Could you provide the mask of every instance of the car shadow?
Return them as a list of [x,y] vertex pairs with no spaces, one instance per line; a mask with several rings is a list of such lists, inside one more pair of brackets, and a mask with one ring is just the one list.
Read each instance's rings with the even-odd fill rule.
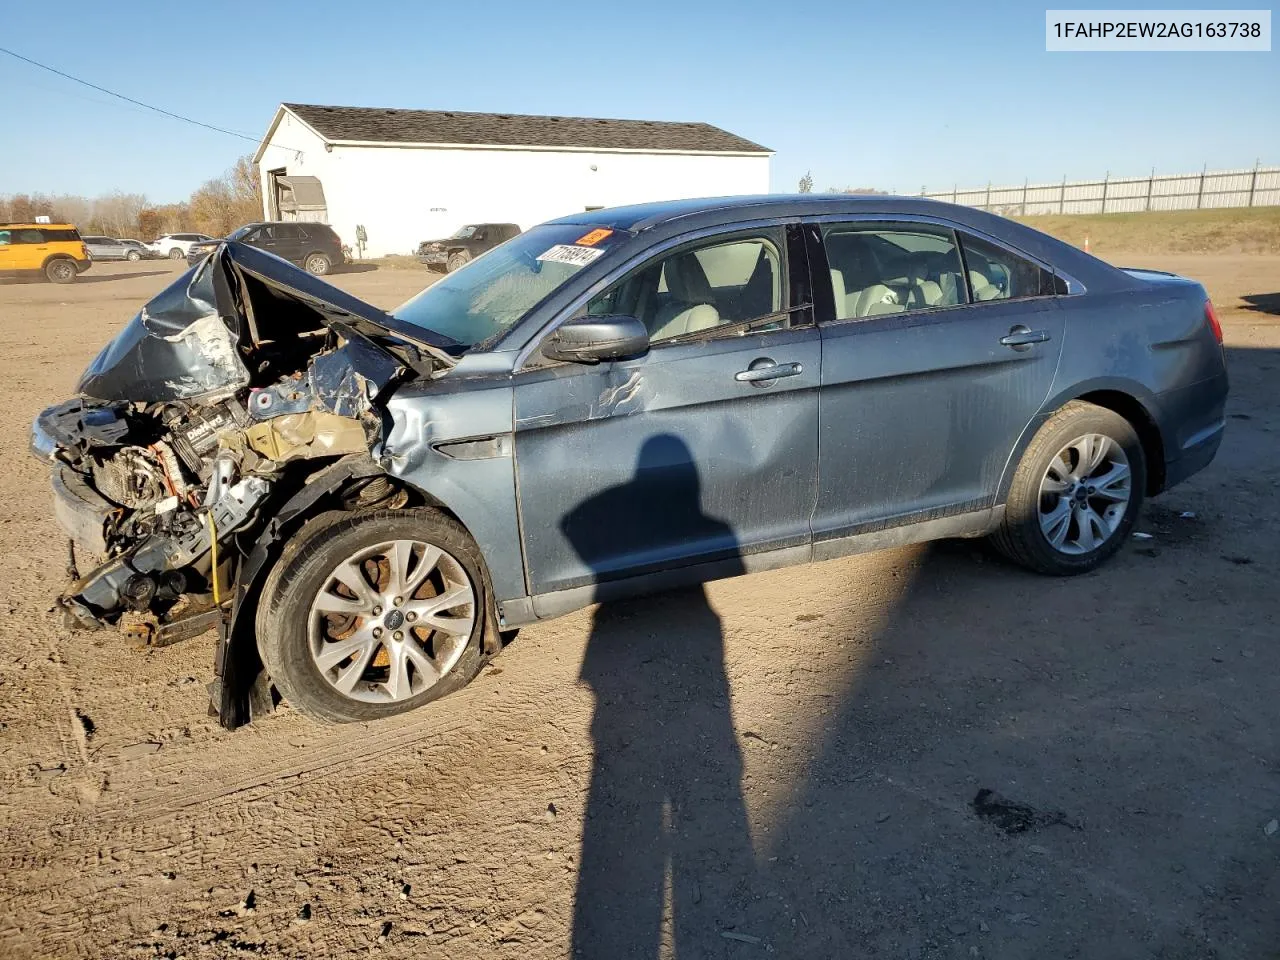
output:
[[1254,294],[1241,296],[1246,305],[1243,309],[1276,315],[1280,315],[1280,293],[1271,293],[1267,294]]
[[352,262],[333,268],[332,273],[337,274],[351,274],[375,272],[380,268],[375,264],[364,262]]
[[74,283],[80,284],[89,283],[105,283],[123,280],[168,275],[174,271],[168,270],[147,270],[133,272],[110,274],[95,274],[91,272],[80,275]]

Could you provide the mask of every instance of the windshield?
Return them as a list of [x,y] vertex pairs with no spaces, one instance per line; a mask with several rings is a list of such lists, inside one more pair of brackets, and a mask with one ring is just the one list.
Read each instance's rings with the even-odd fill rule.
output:
[[535,306],[626,235],[619,232],[571,224],[547,224],[535,228],[491,250],[462,269],[444,277],[395,310],[391,314],[400,320],[448,337],[469,347],[491,341],[511,329]]
[[472,225],[462,227],[448,239],[467,239],[475,234],[477,227]]

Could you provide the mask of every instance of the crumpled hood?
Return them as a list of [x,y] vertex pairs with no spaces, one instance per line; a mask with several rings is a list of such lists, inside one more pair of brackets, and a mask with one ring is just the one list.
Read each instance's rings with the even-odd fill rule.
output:
[[224,241],[208,258],[186,272],[152,300],[109,342],[84,372],[76,390],[82,396],[108,402],[159,403],[229,395],[248,386],[252,378],[247,364],[260,344],[311,334],[328,326],[349,342],[360,341],[361,350],[343,352],[368,357],[381,354],[379,367],[394,366],[395,356],[386,349],[387,340],[401,345],[420,369],[447,369],[456,362],[448,348],[458,346],[446,338],[407,323],[319,279],[280,258],[236,241]]

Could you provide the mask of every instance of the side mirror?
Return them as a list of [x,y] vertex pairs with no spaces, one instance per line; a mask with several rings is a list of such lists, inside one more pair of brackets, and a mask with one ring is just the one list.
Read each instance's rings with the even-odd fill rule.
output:
[[541,353],[549,359],[581,363],[593,363],[631,358],[644,354],[649,349],[649,334],[643,323],[635,317],[623,315],[587,316],[568,321],[555,330],[543,345]]

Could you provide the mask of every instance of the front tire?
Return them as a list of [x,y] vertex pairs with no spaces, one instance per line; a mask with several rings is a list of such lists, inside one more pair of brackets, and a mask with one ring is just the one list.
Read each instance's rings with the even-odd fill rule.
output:
[[1132,424],[1113,411],[1082,401],[1071,401],[1046,421],[1029,444],[1015,473],[1001,527],[990,537],[994,546],[1009,559],[1035,572],[1051,575],[1071,575],[1091,571],[1112,556],[1127,540],[1137,520],[1146,488],[1147,471],[1142,443]]
[[469,253],[464,250],[453,252],[448,258],[446,268],[446,273],[451,273],[463,267],[472,259]]
[[79,274],[75,263],[68,259],[56,259],[49,262],[45,268],[46,277],[51,283],[64,284],[74,282]]
[[172,260],[182,260],[186,258],[186,255],[182,249],[174,246],[168,253],[168,258]]
[[141,254],[137,251],[131,251],[126,255],[126,259],[131,262],[139,262],[141,259]]
[[313,253],[308,256],[304,263],[305,269],[310,273],[317,276],[323,276],[328,274],[331,270],[332,264],[330,259],[327,255],[319,253]]
[[497,629],[480,552],[465,530],[455,521],[434,509],[373,512],[319,525],[299,548],[286,552],[264,586],[258,618],[259,650],[271,679],[283,697],[299,711],[327,722],[365,721],[400,714],[458,690],[471,681],[484,663],[484,634]]

